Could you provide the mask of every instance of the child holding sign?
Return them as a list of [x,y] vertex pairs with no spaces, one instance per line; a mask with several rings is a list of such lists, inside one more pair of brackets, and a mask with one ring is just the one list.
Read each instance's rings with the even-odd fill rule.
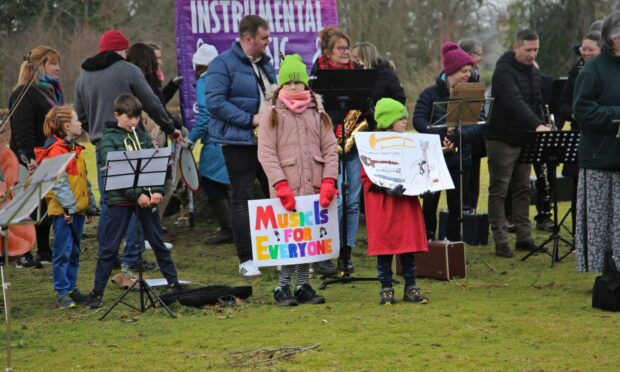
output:
[[[320,194],[320,205],[324,208],[328,207],[337,193],[335,185],[338,174],[338,160],[336,140],[332,130],[332,124],[316,95],[309,90],[307,70],[300,56],[296,54],[286,56],[282,62],[279,74],[279,86],[260,115],[258,150],[258,158],[269,180],[271,196],[279,198],[284,208],[289,211],[295,211],[295,196]],[[325,302],[324,297],[317,295],[309,283],[309,264],[286,265],[281,268],[278,285],[274,290],[274,299],[279,306],[295,306],[299,303],[321,304]],[[290,285],[293,272],[296,274],[296,291],[292,293]]]
[[[368,243],[368,255],[377,257],[378,277],[382,287],[380,294],[380,304],[386,305],[395,303],[394,292],[392,285],[392,257],[396,254],[400,255],[405,283],[405,287],[403,301],[426,304],[429,300],[416,285],[416,269],[414,252],[428,251],[424,219],[417,196],[409,196],[403,195],[405,189],[402,184],[392,188],[382,187],[372,183],[363,168],[361,174],[364,195]],[[379,130],[385,130],[397,132],[404,132],[406,127],[408,114],[405,106],[395,100],[388,98],[383,98],[376,104],[374,116]]]

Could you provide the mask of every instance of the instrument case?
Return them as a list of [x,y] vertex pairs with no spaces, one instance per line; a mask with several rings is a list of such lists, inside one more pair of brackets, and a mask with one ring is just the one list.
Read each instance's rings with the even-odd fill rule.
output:
[[[466,263],[464,243],[462,242],[438,241],[437,240],[428,242],[428,252],[415,253],[416,265],[416,276],[420,278],[426,278],[442,280],[446,280],[461,279],[466,277]],[[396,256],[396,273],[402,276],[402,267],[400,261],[400,256]]]

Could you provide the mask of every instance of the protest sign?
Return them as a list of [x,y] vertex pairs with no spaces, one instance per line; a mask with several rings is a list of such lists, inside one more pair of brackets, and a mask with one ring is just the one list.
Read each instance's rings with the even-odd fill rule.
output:
[[404,195],[418,195],[428,191],[435,191],[453,189],[454,185],[444,159],[441,143],[438,135],[430,134],[387,132],[356,132],[355,138],[360,160],[366,173],[372,182],[380,186],[392,188],[401,183],[406,188]]
[[288,212],[283,208],[279,199],[272,199],[252,200],[248,201],[253,257],[254,263],[260,267],[265,266],[288,265],[316,262],[338,257],[340,244],[339,237],[337,202],[333,201],[328,208],[321,207],[319,203],[319,195],[296,196],[296,212]]

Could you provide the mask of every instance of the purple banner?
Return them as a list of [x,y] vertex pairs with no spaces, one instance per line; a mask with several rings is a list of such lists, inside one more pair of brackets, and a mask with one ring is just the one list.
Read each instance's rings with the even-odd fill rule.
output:
[[194,85],[196,80],[192,63],[193,55],[200,45],[205,43],[213,45],[220,54],[230,48],[233,41],[237,40],[239,22],[244,15],[256,14],[268,21],[271,35],[271,42],[267,51],[277,72],[280,64],[279,53],[289,54],[300,53],[309,70],[320,54],[318,32],[325,26],[338,24],[336,0],[176,0],[176,38],[179,73],[184,77],[180,91],[181,109],[185,126],[191,129],[194,123],[195,105],[195,96]]

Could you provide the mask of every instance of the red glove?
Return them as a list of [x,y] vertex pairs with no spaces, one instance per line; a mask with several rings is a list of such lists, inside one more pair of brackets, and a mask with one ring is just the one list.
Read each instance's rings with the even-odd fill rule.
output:
[[276,195],[280,200],[282,205],[286,210],[290,211],[294,211],[296,202],[295,201],[295,197],[286,180],[282,180],[275,185]]
[[335,131],[335,135],[338,140],[342,139],[341,138],[342,132],[342,124],[338,124],[338,125]]
[[334,178],[323,178],[320,189],[320,203],[321,207],[325,208],[329,207],[330,204],[334,197],[338,194],[338,190],[334,187],[336,182]]

